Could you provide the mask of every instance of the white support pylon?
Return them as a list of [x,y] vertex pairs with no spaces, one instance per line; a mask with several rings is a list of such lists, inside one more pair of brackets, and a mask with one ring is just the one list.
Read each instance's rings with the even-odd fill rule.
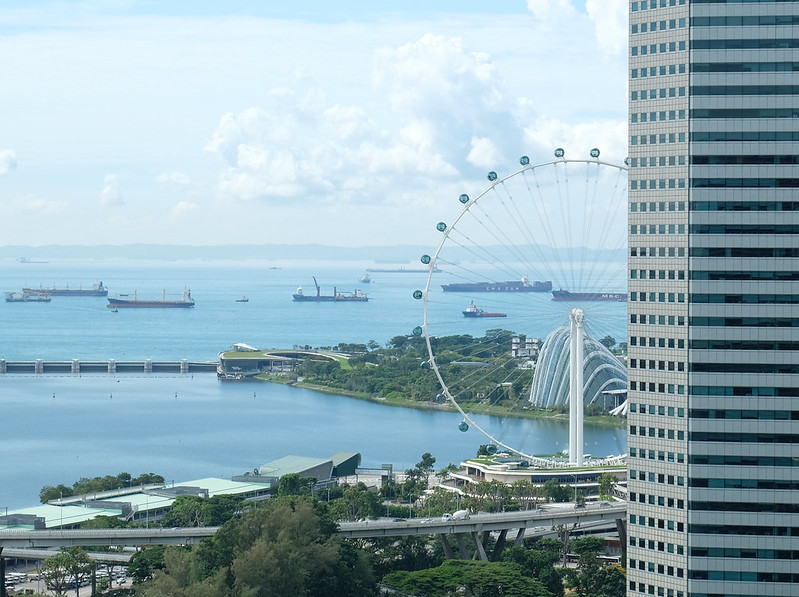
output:
[[570,398],[569,455],[570,463],[579,466],[583,465],[584,444],[583,433],[584,400],[583,377],[584,327],[583,329],[584,314],[581,309],[575,308],[570,311]]

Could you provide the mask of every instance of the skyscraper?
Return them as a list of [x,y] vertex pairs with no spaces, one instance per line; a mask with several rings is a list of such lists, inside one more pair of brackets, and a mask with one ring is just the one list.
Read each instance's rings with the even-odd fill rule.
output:
[[799,192],[799,0],[636,0],[630,5],[629,148],[629,457],[628,594],[673,597],[738,597],[799,595]]

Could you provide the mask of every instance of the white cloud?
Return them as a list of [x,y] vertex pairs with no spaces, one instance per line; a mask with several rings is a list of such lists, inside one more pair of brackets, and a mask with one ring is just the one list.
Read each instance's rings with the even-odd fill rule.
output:
[[495,166],[509,145],[515,148],[521,143],[522,129],[515,116],[515,103],[506,100],[489,55],[468,51],[460,39],[426,35],[416,41],[393,49],[383,48],[375,53],[373,80],[374,105],[368,110],[363,106],[334,103],[306,76],[292,88],[271,89],[261,104],[223,116],[204,149],[220,157],[227,167],[219,179],[218,192],[222,198],[248,200],[259,199],[282,200],[302,197],[304,202],[390,202],[397,199],[401,189],[415,188],[422,194],[477,167]]
[[[486,169],[508,172],[522,153],[542,162],[557,145],[582,153],[594,145],[623,157],[624,144],[626,55],[610,56],[625,11],[619,0],[529,0],[527,6],[504,6],[502,11],[464,12],[456,2],[444,3],[436,12],[391,14],[376,5],[368,16],[355,12],[346,20],[310,20],[297,13],[281,19],[268,9],[244,19],[219,10],[213,19],[188,6],[165,17],[161,12],[128,10],[123,3],[97,4],[98,10],[74,15],[31,14],[19,35],[0,37],[0,53],[19,58],[0,64],[0,79],[15,81],[15,93],[0,96],[0,112],[16,115],[4,130],[3,143],[25,157],[25,175],[2,178],[2,197],[42,196],[68,202],[76,226],[95,234],[101,229],[117,243],[162,238],[165,232],[194,243],[201,225],[207,242],[238,242],[241,226],[259,235],[258,225],[237,214],[282,214],[283,220],[269,233],[274,242],[294,242],[298,235],[287,222],[298,222],[309,208],[337,217],[311,231],[323,243],[356,237],[339,229],[361,230],[360,242],[385,241],[385,233],[362,224],[365,216],[406,226],[393,232],[406,241],[427,225],[426,215],[462,193],[484,189]],[[86,198],[97,197],[97,182],[108,174],[99,197],[104,206],[135,204],[138,210],[96,210],[86,205]],[[182,227],[156,214],[175,205],[175,216],[194,213],[196,204],[202,210]],[[0,151],[0,176],[10,172],[12,154]],[[243,211],[225,205],[213,212],[214,202],[251,201]],[[61,181],[55,196],[50,180]],[[41,169],[30,176],[29,164]],[[0,7],[0,21],[9,14]]]
[[471,145],[472,148],[466,159],[473,165],[486,169],[497,166],[497,164],[501,164],[504,160],[501,155],[500,149],[496,146],[494,142],[489,139],[483,138],[472,138]]
[[106,174],[104,182],[104,186],[100,194],[100,201],[102,205],[109,206],[116,206],[121,205],[124,203],[119,183],[119,176],[115,174]]
[[169,189],[182,190],[189,189],[192,185],[192,181],[190,176],[181,172],[160,173],[156,178],[156,182],[161,185]]
[[38,217],[56,216],[67,212],[68,203],[63,200],[52,200],[32,195],[27,195],[4,203],[3,209],[5,217],[24,215],[32,215]]
[[17,162],[16,153],[12,150],[7,149],[5,150],[0,150],[0,176],[8,175],[11,171],[17,169]]
[[[566,151],[567,157],[588,159],[590,149],[595,148],[600,149],[602,159],[621,165],[627,153],[626,138],[626,123],[615,121],[600,121],[577,123],[571,123],[547,117],[539,117],[532,126],[525,128],[525,133],[531,143],[537,146],[554,149],[558,147],[562,148]],[[551,152],[547,157],[552,157]]]
[[586,0],[586,7],[589,17],[595,26],[595,34],[602,49],[608,54],[614,55],[626,52],[628,36],[627,0]]
[[198,211],[200,207],[197,203],[185,201],[179,201],[170,211],[170,218],[178,220]]
[[557,21],[562,22],[573,21],[576,15],[576,11],[570,0],[527,0],[527,4],[528,8],[536,18],[546,21]]

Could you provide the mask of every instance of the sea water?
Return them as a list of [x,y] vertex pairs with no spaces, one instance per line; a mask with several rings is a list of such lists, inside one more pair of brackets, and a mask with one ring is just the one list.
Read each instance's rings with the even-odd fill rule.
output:
[[[399,408],[274,384],[222,382],[212,373],[163,375],[144,374],[0,375],[0,462],[0,509],[34,505],[42,485],[70,484],[80,478],[107,474],[155,472],[177,482],[209,476],[231,477],[290,454],[325,458],[341,451],[361,452],[365,468],[391,464],[399,471],[412,467],[426,451],[437,458],[437,468],[471,457],[487,439],[473,429],[463,434],[457,429],[462,418],[456,413]],[[9,360],[139,360],[143,359],[213,361],[233,343],[244,342],[259,348],[287,348],[295,346],[334,346],[340,342],[385,344],[394,336],[407,336],[424,318],[422,302],[412,299],[413,290],[424,287],[428,275],[411,273],[373,273],[371,285],[357,282],[366,264],[290,263],[273,266],[252,262],[147,262],[99,261],[22,264],[0,261],[0,276],[7,292],[25,287],[88,287],[101,280],[110,290],[109,296],[137,293],[140,299],[178,298],[187,287],[197,303],[193,309],[108,309],[104,298],[53,297],[51,303],[0,303],[0,357]],[[461,316],[463,298],[455,295],[428,306],[429,325],[441,335],[467,333],[478,336],[494,326],[543,338],[556,322],[567,322],[563,308],[542,295],[534,312],[513,313],[513,297],[501,297],[509,317],[496,321],[467,320]],[[475,417],[479,425],[506,443],[530,453],[553,453],[568,447],[568,427],[562,422]],[[323,294],[360,288],[370,296],[369,303],[295,303],[290,299],[297,286],[314,293],[314,275]],[[626,452],[625,430],[585,427],[586,451],[603,455]],[[602,330],[623,339],[625,304],[598,305]],[[250,302],[235,302],[244,295]]]

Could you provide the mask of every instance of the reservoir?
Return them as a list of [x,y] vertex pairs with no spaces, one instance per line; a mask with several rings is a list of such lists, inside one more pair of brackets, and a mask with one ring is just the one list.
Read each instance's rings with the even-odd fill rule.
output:
[[[12,509],[36,504],[42,485],[71,485],[80,478],[128,472],[135,476],[146,471],[163,475],[168,482],[179,482],[211,476],[228,478],[287,455],[327,458],[338,452],[361,452],[363,467],[380,467],[385,462],[401,472],[415,465],[426,451],[436,457],[436,470],[475,455],[479,445],[488,442],[478,431],[459,432],[460,417],[457,413],[401,408],[269,383],[249,382],[220,382],[213,373],[166,376],[156,374],[128,375],[0,375],[1,415],[0,459],[4,462],[0,506]],[[552,453],[568,448],[568,425],[564,422],[522,420],[479,416],[474,418],[487,431],[508,444],[531,453]],[[585,433],[586,451],[598,455],[620,454],[626,452],[626,430],[586,426]]]

